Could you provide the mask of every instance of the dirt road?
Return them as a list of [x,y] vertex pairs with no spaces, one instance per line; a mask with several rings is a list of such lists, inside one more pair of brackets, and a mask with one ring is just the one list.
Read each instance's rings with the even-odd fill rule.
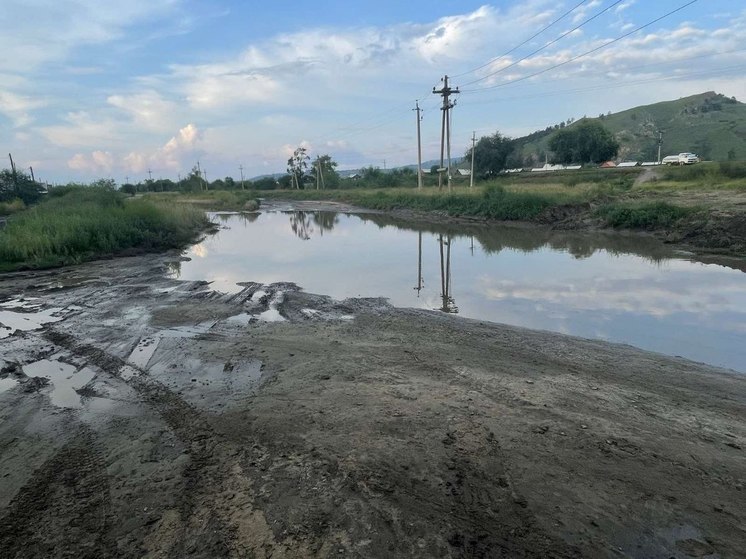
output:
[[0,322],[16,324],[17,331],[0,331],[0,552],[6,558],[70,557],[235,558],[330,557],[738,558],[746,546],[746,377],[628,347],[391,307],[381,300],[336,301],[302,292],[291,284],[247,285],[238,295],[220,295],[201,282],[180,282],[165,275],[178,269],[178,255],[153,255],[94,263],[62,270],[0,277]]

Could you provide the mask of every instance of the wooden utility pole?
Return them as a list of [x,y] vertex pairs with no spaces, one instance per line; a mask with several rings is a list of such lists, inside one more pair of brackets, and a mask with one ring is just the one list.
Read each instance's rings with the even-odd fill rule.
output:
[[422,268],[422,233],[420,230],[418,233],[418,276],[417,285],[414,289],[418,292],[418,298],[423,287]]
[[9,153],[10,165],[11,165],[12,175],[14,183],[14,187],[16,194],[18,191],[18,186],[17,175],[15,165],[13,161],[11,153]]
[[470,178],[470,188],[473,188],[474,184],[474,169],[475,155],[476,137],[476,133],[474,130],[472,140],[472,150]]
[[416,111],[417,137],[418,161],[418,189],[422,189],[423,184],[422,171],[422,164],[421,141],[421,122],[422,118],[420,112],[421,114],[422,109],[420,108],[417,99],[416,104],[416,108],[412,110]]
[[200,162],[198,161],[197,163],[198,175],[200,182],[200,184],[205,191],[207,190],[206,184],[205,183],[203,177],[202,171],[200,166]]
[[[458,88],[453,89],[449,87],[447,74],[443,79],[444,86],[439,90],[433,89],[433,93],[443,97],[443,104],[441,108],[442,114],[441,147],[441,152],[439,175],[439,188],[442,188],[442,174],[445,169],[448,173],[448,186],[450,191],[450,111],[455,105],[449,101],[451,95],[460,93]],[[449,160],[447,169],[444,167],[445,163],[444,159],[447,144]]]
[[243,167],[241,164],[239,167],[241,175],[241,182],[242,190],[245,190],[244,179],[243,171]]
[[659,132],[658,149],[658,164],[661,164],[662,158],[661,160],[662,142],[662,132]]

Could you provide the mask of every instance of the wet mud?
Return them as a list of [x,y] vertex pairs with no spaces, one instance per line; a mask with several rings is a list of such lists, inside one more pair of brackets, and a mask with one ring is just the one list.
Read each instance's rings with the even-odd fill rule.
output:
[[434,312],[392,308],[384,299],[336,300],[304,292],[295,285],[243,283],[238,293],[220,294],[204,282],[170,280],[167,273],[178,254],[138,256],[45,272],[17,273],[0,277],[0,312],[15,313],[0,346],[0,556],[11,558],[63,557],[238,558],[316,557],[737,558],[746,550],[746,376],[623,346],[453,317]]

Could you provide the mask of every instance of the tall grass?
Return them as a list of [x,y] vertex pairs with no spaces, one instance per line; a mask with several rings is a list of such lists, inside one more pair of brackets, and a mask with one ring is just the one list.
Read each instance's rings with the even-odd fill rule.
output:
[[550,207],[569,202],[571,197],[560,193],[510,191],[498,185],[490,185],[484,188],[476,188],[472,191],[464,188],[448,193],[430,189],[420,192],[415,189],[345,190],[331,191],[289,191],[262,193],[266,197],[285,199],[320,200],[337,200],[367,208],[381,210],[404,209],[423,211],[441,212],[453,216],[469,216],[500,220],[531,220]]
[[14,217],[0,233],[0,269],[8,270],[26,267],[35,268],[69,264],[126,251],[152,251],[183,246],[209,224],[203,212],[185,205],[157,203],[146,200],[126,200],[120,193],[105,189],[88,187],[72,189],[51,197],[40,204]]
[[651,230],[670,228],[682,219],[696,212],[697,208],[677,206],[661,201],[649,203],[638,203],[634,204],[619,202],[607,204],[599,208],[596,213],[608,227]]
[[0,216],[13,214],[18,212],[26,208],[25,203],[20,199],[17,198],[9,201],[0,202]]

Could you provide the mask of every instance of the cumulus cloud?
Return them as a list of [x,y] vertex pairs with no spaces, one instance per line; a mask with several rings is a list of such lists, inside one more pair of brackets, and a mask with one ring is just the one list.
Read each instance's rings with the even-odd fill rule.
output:
[[95,151],[89,154],[76,153],[68,162],[68,167],[73,170],[82,172],[86,174],[94,175],[102,173],[109,174],[114,169],[115,159],[112,153],[104,151]]
[[186,161],[196,155],[202,134],[194,124],[191,123],[184,127],[164,145],[151,153],[143,152],[132,152],[123,158],[124,166],[128,171],[139,173],[150,167],[160,170],[178,170],[191,165]]

